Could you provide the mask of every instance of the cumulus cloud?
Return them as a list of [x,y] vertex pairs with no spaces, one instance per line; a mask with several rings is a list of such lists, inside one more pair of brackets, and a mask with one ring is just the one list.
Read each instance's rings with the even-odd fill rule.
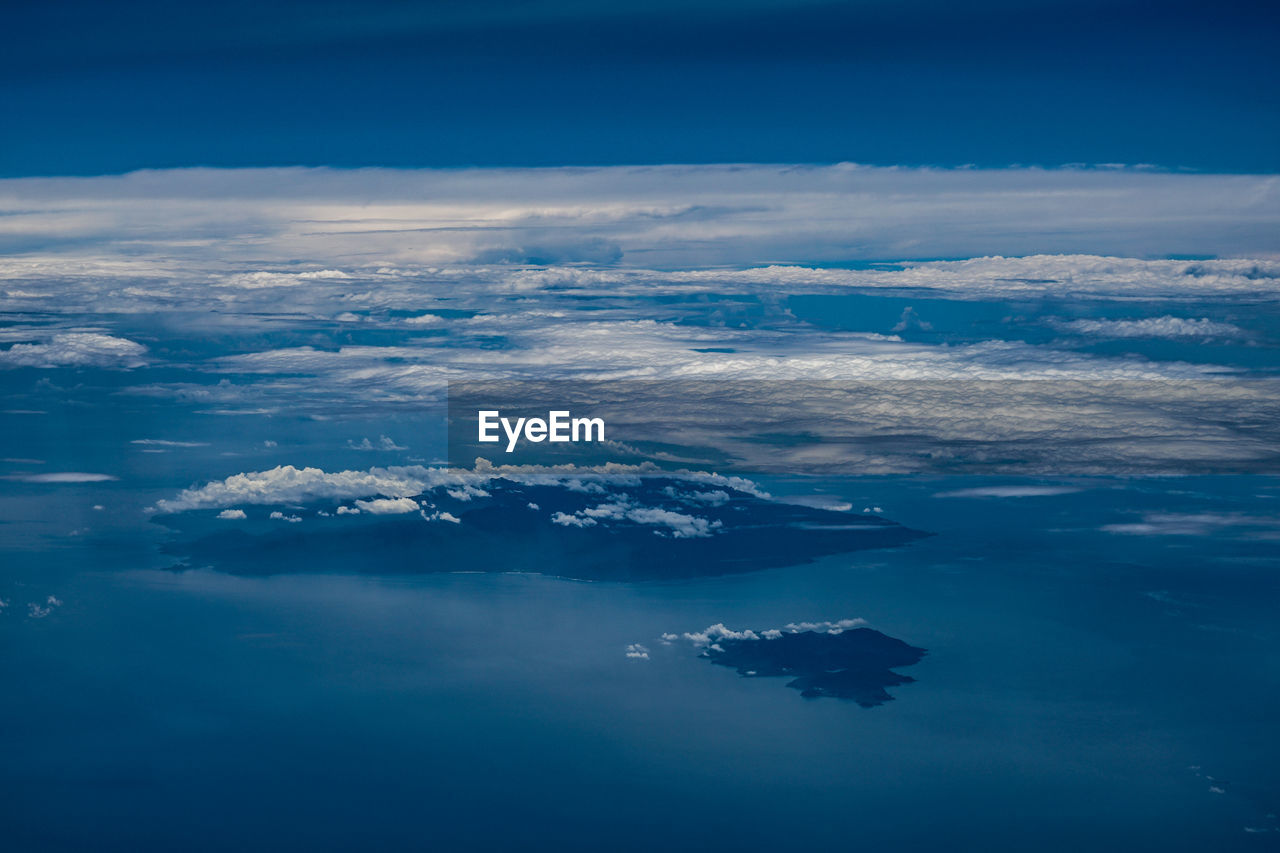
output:
[[257,504],[298,503],[324,498],[346,499],[379,495],[391,497],[407,497],[419,494],[427,488],[435,476],[445,476],[424,468],[398,469],[373,468],[368,471],[345,471],[330,473],[314,467],[296,468],[290,464],[265,471],[242,473],[196,488],[186,489],[173,499],[157,501],[157,509],[164,512],[223,507],[241,503]]
[[913,331],[931,331],[933,327],[930,323],[920,318],[913,307],[909,306],[904,308],[898,323],[892,329],[893,332]]
[[709,536],[722,525],[720,521],[711,521],[707,519],[659,508],[638,507],[627,510],[626,518],[638,524],[665,527],[674,538],[700,538]]
[[[868,622],[861,618],[847,618],[834,621],[809,621],[788,623],[780,628],[773,628],[757,631],[750,629],[734,630],[721,623],[717,623],[697,632],[686,632],[682,635],[684,639],[699,647],[712,647],[720,640],[766,640],[775,639],[786,633],[818,632],[837,635],[851,629],[865,626]],[[671,642],[678,638],[675,634],[667,633],[662,635],[664,642]]]
[[349,449],[365,451],[401,451],[409,449],[403,446],[397,445],[395,441],[383,434],[376,443],[372,442],[366,436],[358,444],[352,440],[347,441]]
[[719,506],[729,501],[730,497],[728,493],[722,490],[715,490],[703,492],[694,490],[688,491],[676,489],[675,487],[667,487],[662,490],[664,495],[678,501],[709,506]]
[[416,500],[406,497],[400,498],[387,498],[368,500],[356,500],[356,506],[362,511],[377,515],[385,515],[400,514],[419,511],[419,506]]
[[303,519],[297,515],[287,515],[280,511],[272,511],[269,516],[270,519],[284,521],[290,523],[300,523]]
[[265,288],[292,287],[319,281],[345,280],[349,278],[349,274],[340,270],[325,269],[296,273],[288,273],[265,271],[258,271],[228,276],[212,283],[221,286],[242,288],[255,290]]
[[147,347],[126,339],[105,334],[84,332],[68,332],[53,335],[47,342],[32,344],[18,343],[0,351],[0,368],[36,367],[45,368],[68,366],[113,367],[125,368],[142,366],[145,362],[142,357]]
[[31,618],[45,618],[52,614],[54,610],[62,606],[63,602],[55,596],[51,595],[46,598],[44,602],[33,602],[28,604],[28,616]]
[[677,538],[706,538],[722,526],[721,522],[660,508],[638,506],[623,498],[616,501],[582,509],[571,515],[556,511],[551,518],[553,523],[564,526],[591,527],[603,521],[628,522],[643,526],[661,527],[659,533]]
[[242,520],[248,517],[242,509],[227,509],[218,513],[217,518],[231,520]]
[[634,643],[627,646],[625,652],[626,657],[632,659],[637,659],[648,660],[650,656],[649,649],[642,644]]
[[577,515],[569,514],[557,511],[551,517],[552,523],[563,526],[583,528],[596,526],[598,523],[595,518]]
[[[479,458],[474,469],[410,466],[329,472],[311,467],[278,466],[269,470],[243,473],[181,491],[175,498],[156,501],[155,510],[162,512],[225,508],[241,504],[295,504],[326,499],[356,499],[357,508],[380,499],[405,502],[385,504],[405,513],[419,508],[412,498],[434,488],[474,490],[498,478],[525,485],[558,485],[564,487],[573,482],[590,481],[607,484],[637,484],[645,477],[677,478],[693,484],[726,487],[767,499],[768,494],[746,478],[696,471],[665,471],[651,464],[631,465],[608,463],[597,466],[562,465],[558,466],[494,466]],[[340,505],[337,514],[355,513],[361,510]]]
[[424,519],[428,521],[441,521],[456,524],[461,524],[461,519],[447,511],[435,511],[428,515],[424,510],[420,513]]

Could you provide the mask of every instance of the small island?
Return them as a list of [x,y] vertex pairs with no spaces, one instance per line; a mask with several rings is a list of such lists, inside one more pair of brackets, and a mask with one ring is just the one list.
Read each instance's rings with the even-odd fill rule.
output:
[[735,668],[742,677],[792,677],[786,686],[800,691],[805,698],[830,697],[853,701],[865,708],[878,706],[894,699],[885,689],[915,682],[912,677],[893,672],[893,668],[914,665],[926,655],[926,651],[872,629],[860,627],[836,631],[765,632],[757,638],[721,639],[708,647],[704,655],[714,664]]

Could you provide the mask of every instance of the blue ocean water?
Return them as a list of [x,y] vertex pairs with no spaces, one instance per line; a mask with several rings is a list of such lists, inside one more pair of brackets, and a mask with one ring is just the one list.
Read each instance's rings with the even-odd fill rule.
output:
[[[887,515],[937,535],[901,548],[825,558],[807,565],[673,583],[593,583],[463,566],[457,574],[398,577],[291,574],[249,579],[206,570],[173,572],[125,547],[114,553],[99,540],[9,553],[10,597],[62,603],[44,620],[3,620],[6,756],[2,778],[10,836],[18,849],[348,849],[354,846],[559,849],[684,847],[692,842],[803,847],[856,841],[931,847],[979,838],[986,849],[1070,849],[1104,836],[1111,845],[1261,850],[1276,837],[1272,723],[1277,705],[1274,539],[1242,537],[1227,526],[1210,536],[1106,531],[1152,511],[1185,518],[1256,513],[1280,496],[1280,480],[1249,476],[1151,481],[1076,480],[1068,493],[1020,497],[946,496],[1010,484],[978,478],[888,478],[770,483],[772,487],[878,505]],[[660,639],[720,623],[738,629],[852,617],[929,651],[886,705],[866,710],[838,700],[806,700],[776,679],[746,678],[707,663],[688,642]],[[57,494],[63,506],[112,502],[112,487],[86,484]],[[28,508],[51,499],[47,485],[23,496]],[[632,642],[650,649],[647,660],[624,656]]]

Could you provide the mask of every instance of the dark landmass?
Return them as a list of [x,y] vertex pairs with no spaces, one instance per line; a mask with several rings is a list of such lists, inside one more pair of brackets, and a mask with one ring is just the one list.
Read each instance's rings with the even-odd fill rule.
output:
[[927,651],[868,628],[854,628],[835,633],[808,631],[784,634],[774,639],[721,639],[708,649],[706,655],[713,663],[734,668],[745,677],[794,677],[786,686],[798,690],[807,698],[831,697],[851,700],[863,707],[874,707],[894,699],[885,688],[914,682],[914,678],[893,672],[891,668],[913,665],[923,658]]
[[[438,488],[418,499],[429,504],[421,514],[319,516],[317,511],[334,512],[336,501],[307,507],[248,507],[249,520],[221,521],[212,510],[189,511],[156,518],[178,535],[164,550],[180,559],[177,569],[206,568],[242,575],[327,572],[379,574],[410,574],[465,571],[538,573],[582,580],[633,581],[674,580],[745,572],[804,563],[832,554],[898,546],[928,535],[880,518],[778,502],[724,487],[712,487],[673,478],[647,478],[638,484],[610,485],[606,493],[558,485],[527,485],[499,479],[484,485],[489,496],[460,500]],[[676,513],[706,525],[707,536],[680,536],[676,527],[626,518],[584,515],[609,504],[638,510]],[[591,520],[586,526],[557,524],[556,514]],[[267,518],[273,509],[303,519],[293,524]],[[424,518],[440,511],[458,517],[460,524]],[[708,492],[719,494],[713,503],[705,498]]]

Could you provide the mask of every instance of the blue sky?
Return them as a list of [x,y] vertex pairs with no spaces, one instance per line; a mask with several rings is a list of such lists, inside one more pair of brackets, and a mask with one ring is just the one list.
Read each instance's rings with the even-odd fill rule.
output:
[[94,174],[163,167],[304,165],[421,167],[734,162],[822,162],[999,167],[1013,164],[1142,163],[1201,171],[1274,172],[1280,169],[1276,8],[1270,3],[1008,2],[726,2],[589,4],[576,2],[399,3],[94,3],[67,0],[8,9],[0,44],[0,108],[10,129],[0,147],[0,175]]

